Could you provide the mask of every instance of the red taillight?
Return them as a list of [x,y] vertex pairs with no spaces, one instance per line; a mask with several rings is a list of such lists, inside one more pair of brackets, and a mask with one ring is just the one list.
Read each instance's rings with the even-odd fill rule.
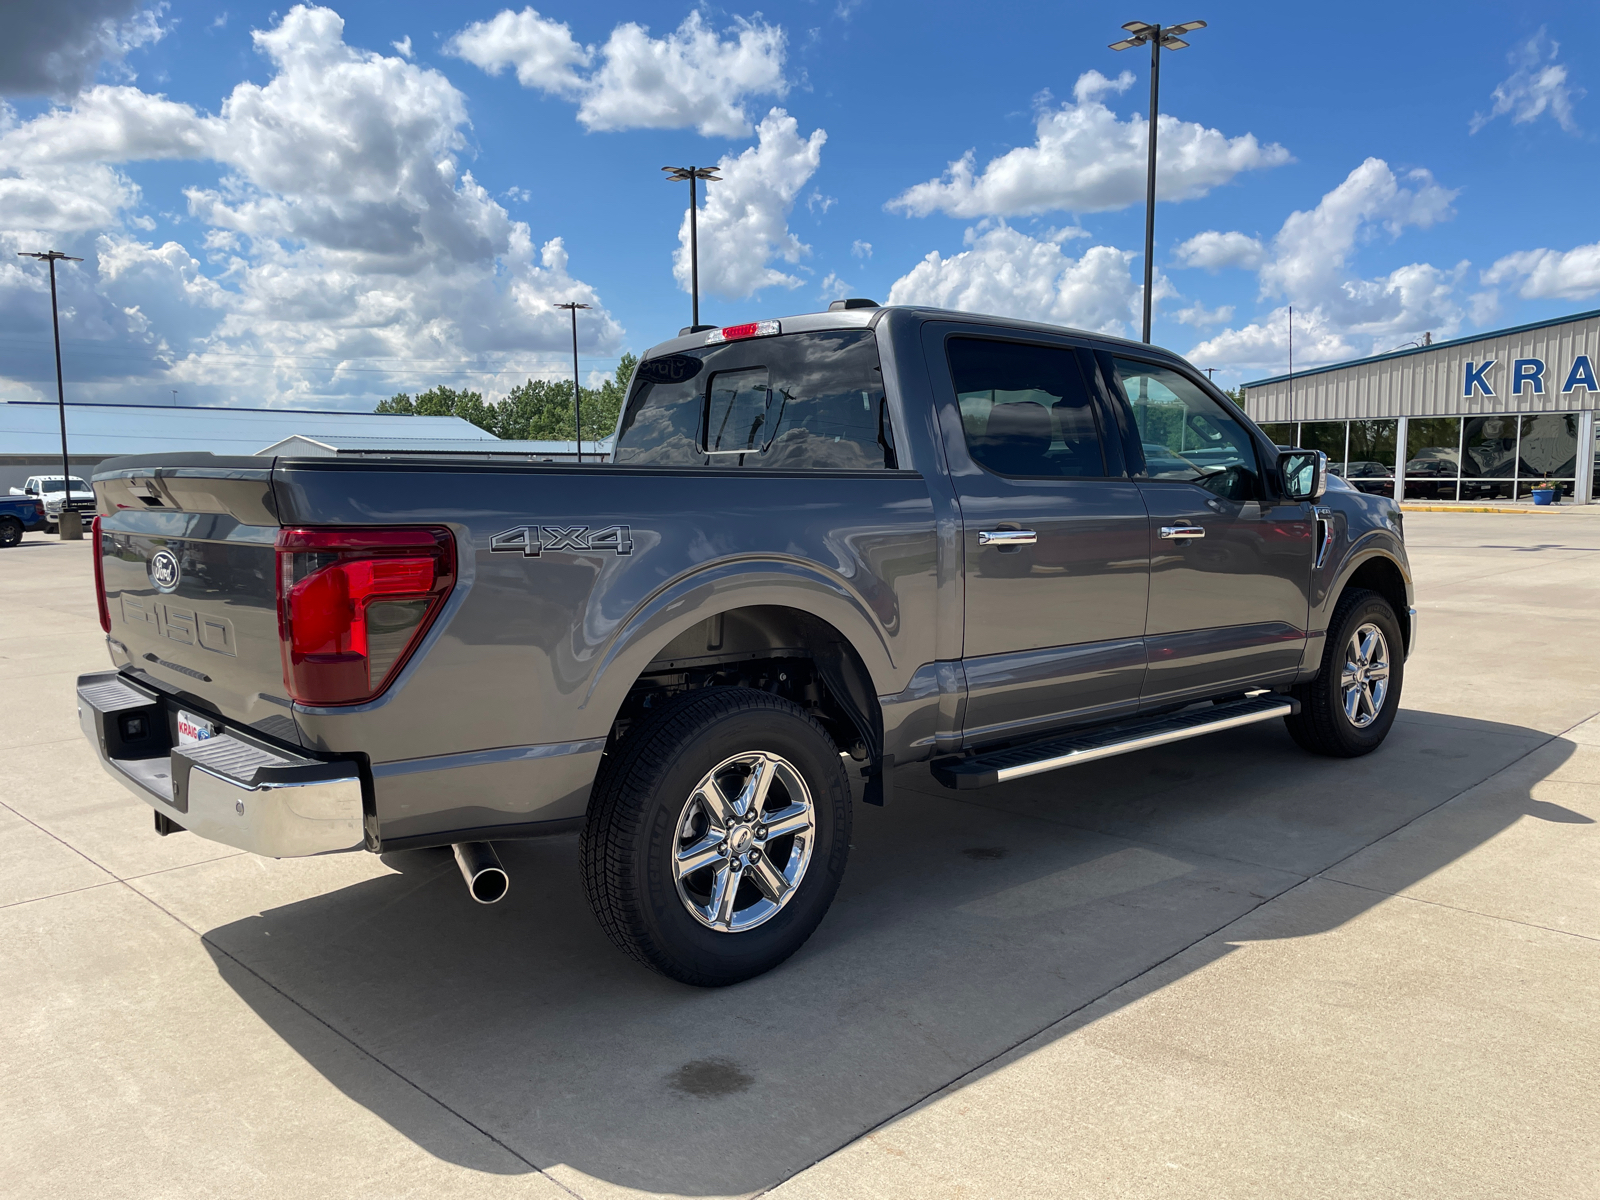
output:
[[104,580],[104,571],[102,559],[101,516],[95,515],[91,527],[91,540],[96,594],[99,619],[102,630],[109,635],[111,629],[111,621],[108,600]]
[[375,698],[396,675],[438,613],[455,582],[454,537],[444,528],[285,528],[277,534],[277,597],[285,683],[293,701],[318,706],[358,703]]

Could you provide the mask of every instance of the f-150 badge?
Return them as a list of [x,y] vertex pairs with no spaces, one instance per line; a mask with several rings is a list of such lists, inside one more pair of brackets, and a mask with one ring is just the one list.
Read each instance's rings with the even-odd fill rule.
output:
[[586,526],[555,526],[525,525],[506,530],[490,537],[490,550],[496,552],[519,552],[526,557],[538,557],[544,551],[611,552],[620,555],[631,555],[633,545],[628,525],[614,525],[592,531]]

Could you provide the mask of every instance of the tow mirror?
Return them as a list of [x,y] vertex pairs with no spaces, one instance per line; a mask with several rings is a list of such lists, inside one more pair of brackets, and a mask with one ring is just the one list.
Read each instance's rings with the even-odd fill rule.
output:
[[1328,460],[1324,452],[1310,450],[1292,450],[1279,455],[1279,469],[1286,494],[1290,500],[1315,502],[1321,499],[1327,490]]

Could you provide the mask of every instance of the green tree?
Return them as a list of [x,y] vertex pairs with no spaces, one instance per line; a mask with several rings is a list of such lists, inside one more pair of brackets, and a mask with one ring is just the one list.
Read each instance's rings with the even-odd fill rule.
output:
[[[530,380],[515,387],[500,402],[486,401],[481,394],[440,385],[414,396],[402,392],[376,406],[375,413],[460,417],[504,440],[571,441],[574,435],[573,386],[571,381]],[[638,359],[636,355],[624,353],[613,376],[596,388],[583,388],[580,393],[584,441],[598,441],[612,436]]]

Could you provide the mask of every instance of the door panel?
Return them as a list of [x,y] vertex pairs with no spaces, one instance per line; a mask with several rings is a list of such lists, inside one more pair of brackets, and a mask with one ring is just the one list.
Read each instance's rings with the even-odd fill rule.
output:
[[1309,505],[1272,500],[1253,435],[1196,381],[1168,365],[1144,363],[1117,355],[1113,363],[1119,401],[1129,406],[1144,462],[1138,485],[1149,514],[1150,588],[1146,636],[1148,667],[1142,693],[1143,707],[1293,676],[1304,649],[1313,547],[1313,520]]
[[[1125,478],[1110,478],[1102,444],[1100,407],[1073,348],[950,335],[955,326],[931,326],[926,338],[930,367],[955,415],[941,424],[963,523],[965,614],[963,659],[968,686],[964,742],[996,741],[1136,709],[1144,670],[1143,636],[1148,586],[1148,522],[1138,486]],[[1034,536],[1020,544],[1002,544],[1007,533]]]

